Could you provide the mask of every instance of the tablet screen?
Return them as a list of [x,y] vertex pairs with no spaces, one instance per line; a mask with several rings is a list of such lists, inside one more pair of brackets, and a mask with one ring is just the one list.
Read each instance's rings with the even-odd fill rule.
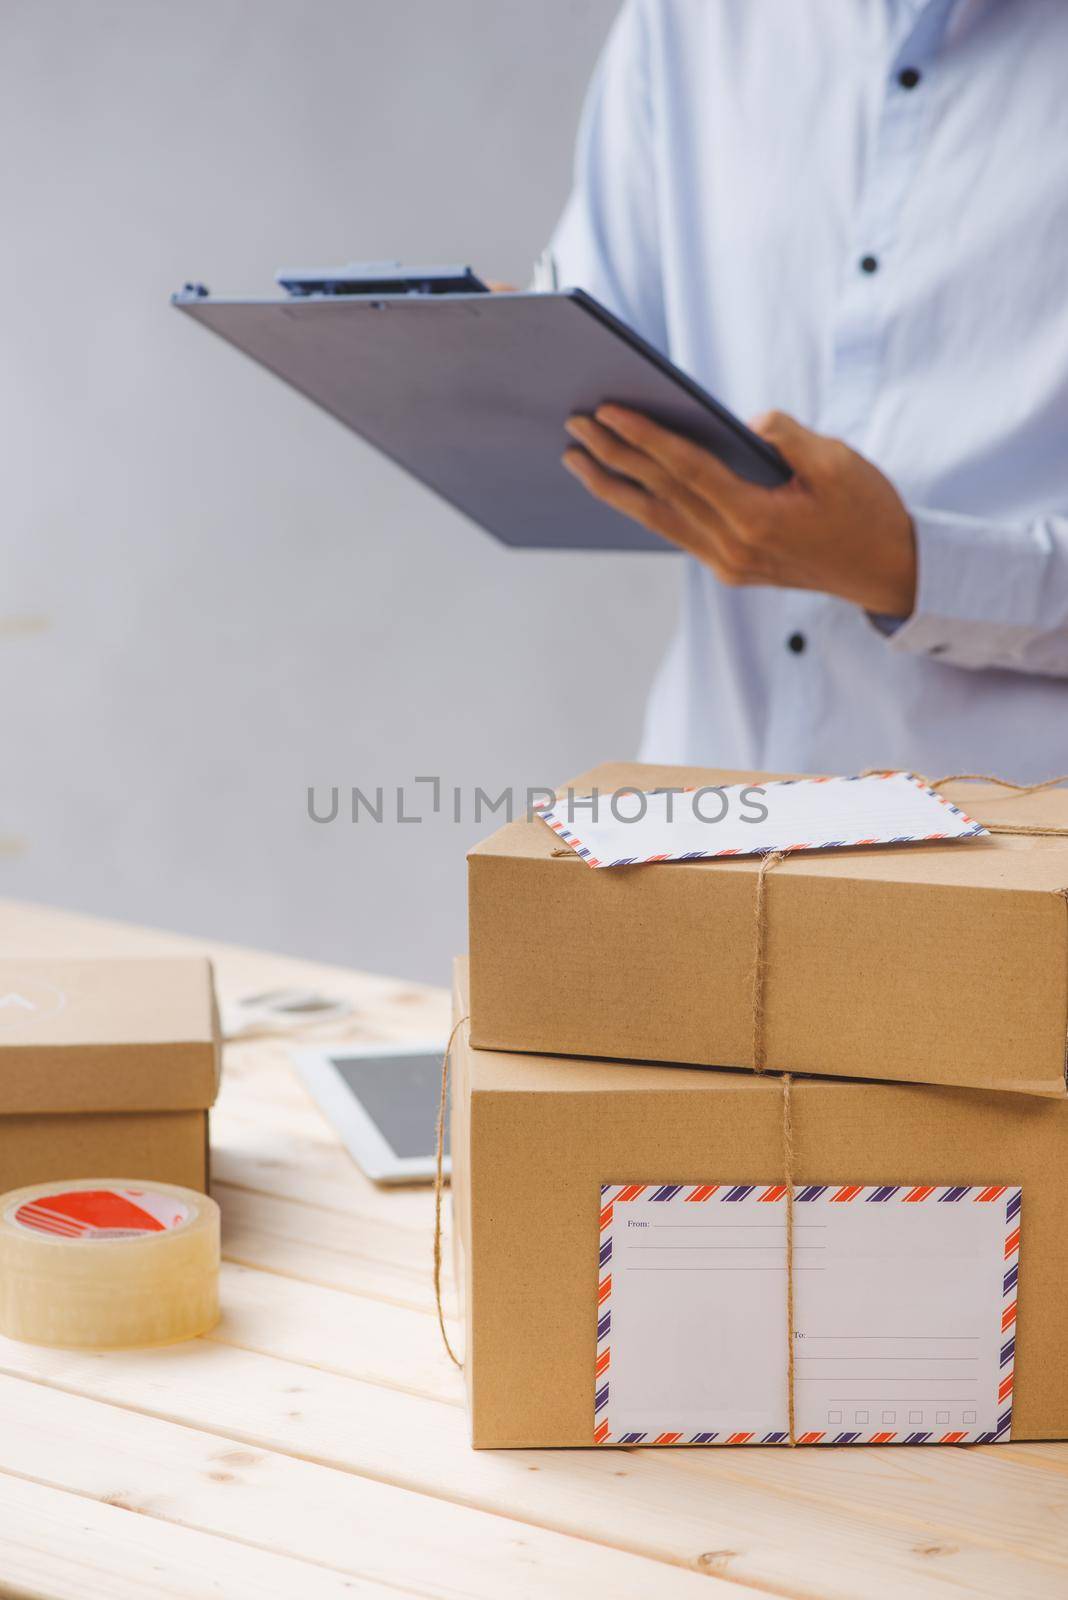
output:
[[[426,1157],[432,1153],[441,1082],[441,1055],[419,1052],[408,1054],[330,1056],[331,1063],[349,1090],[361,1104],[395,1155],[400,1158]],[[448,1123],[446,1119],[445,1150],[449,1148]]]

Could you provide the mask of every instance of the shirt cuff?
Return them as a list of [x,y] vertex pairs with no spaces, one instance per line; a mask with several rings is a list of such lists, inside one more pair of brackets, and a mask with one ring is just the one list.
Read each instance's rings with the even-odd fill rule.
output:
[[1038,527],[1008,527],[973,517],[921,509],[912,511],[917,557],[917,594],[913,613],[904,620],[870,615],[871,623],[883,633],[892,649],[936,658],[948,664],[968,668],[1013,667],[1027,669],[1029,648],[1044,630],[1043,615],[1051,573],[1051,547]]

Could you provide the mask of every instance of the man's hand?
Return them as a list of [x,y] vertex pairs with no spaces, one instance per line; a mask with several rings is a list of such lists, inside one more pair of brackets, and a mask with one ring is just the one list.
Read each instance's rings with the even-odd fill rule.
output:
[[750,423],[754,430],[778,449],[796,475],[787,485],[773,489],[760,488],[738,477],[707,450],[623,407],[606,403],[592,417],[570,417],[566,430],[583,448],[567,448],[562,463],[596,497],[696,556],[726,585],[769,585],[819,591],[838,596],[878,614],[904,618],[915,608],[916,546],[909,513],[893,486],[874,465],[839,440],[814,433],[784,414],[772,412]]

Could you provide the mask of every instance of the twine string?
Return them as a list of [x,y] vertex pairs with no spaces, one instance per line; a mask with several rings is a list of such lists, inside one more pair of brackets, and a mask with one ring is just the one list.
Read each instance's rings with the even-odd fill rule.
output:
[[954,782],[984,782],[1007,789],[1021,795],[1026,795],[1045,791],[1068,783],[1068,774],[1058,776],[1032,784],[1020,784],[991,774],[957,773],[944,776],[929,785],[937,789]]
[[752,1040],[753,1068],[758,1074],[767,1070],[766,1047],[766,999],[768,966],[767,947],[766,876],[784,859],[786,852],[782,850],[772,850],[763,855],[756,880],[754,957],[752,975]]
[[782,1138],[783,1180],[786,1187],[786,1309],[787,1365],[788,1443],[792,1447],[797,1444],[796,1430],[795,1345],[794,1208],[792,1092],[792,1074],[785,1073],[782,1080]]
[[[785,1192],[786,1222],[786,1307],[788,1443],[796,1446],[795,1365],[794,1196],[792,1106],[791,1099],[792,1077],[787,1073],[782,1076],[782,1121],[781,1125],[782,1175]],[[754,914],[754,956],[752,976],[752,1040],[753,1068],[756,1074],[763,1075],[767,1070],[767,1026],[766,1003],[768,968],[767,943],[768,938],[767,877],[786,857],[787,851],[780,850],[764,853],[757,875]]]
[[[944,776],[929,786],[937,790],[950,783],[961,782],[984,782],[998,786],[1021,796],[1044,792],[1059,787],[1068,782],[1068,775],[1062,775],[1029,785],[1023,785],[989,774],[960,773]],[[984,821],[982,825],[990,833],[1025,836],[1068,837],[1068,827],[1049,825]]]
[[433,1282],[436,1311],[440,1333],[446,1352],[455,1366],[462,1372],[463,1364],[453,1349],[447,1331],[444,1314],[441,1284],[442,1260],[442,1210],[444,1185],[443,1168],[444,1138],[450,1061],[453,1045],[460,1028],[470,1019],[466,1013],[455,1022],[449,1036],[442,1059],[440,1094],[436,1125],[436,1162],[434,1195]]

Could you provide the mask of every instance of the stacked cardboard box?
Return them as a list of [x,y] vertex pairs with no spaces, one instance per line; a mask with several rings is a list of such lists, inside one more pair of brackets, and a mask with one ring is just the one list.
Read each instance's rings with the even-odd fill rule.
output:
[[[767,1060],[774,1072],[752,1073],[754,859],[590,871],[537,820],[512,822],[470,854],[470,970],[458,968],[455,1015],[470,1017],[455,1046],[452,1124],[455,1232],[466,1307],[466,1374],[475,1446],[586,1445],[597,1442],[704,1442],[1018,1439],[1068,1436],[1068,1331],[1058,1309],[1068,1268],[1068,1238],[1060,1216],[1068,1149],[1065,1061],[1068,1003],[1068,792],[1018,797],[975,785],[954,793],[976,817],[1010,829],[970,843],[793,856],[767,878]],[[957,1199],[959,1218],[1002,1217],[997,1286],[984,1300],[1002,1331],[993,1379],[968,1352],[982,1346],[948,1338],[922,1298],[964,1292],[979,1270],[967,1244],[949,1264],[937,1259],[918,1304],[895,1305],[890,1346],[841,1341],[866,1336],[839,1323],[802,1344],[812,1330],[797,1244],[785,1273],[780,1203],[768,1230],[751,1282],[798,1287],[802,1304],[779,1319],[775,1380],[749,1409],[767,1424],[687,1433],[684,1428],[604,1419],[610,1352],[604,1324],[613,1211],[640,1189],[648,1200],[782,1200],[784,1170],[792,1177],[795,1213],[810,1219],[829,1200],[889,1201],[913,1225],[917,1260]],[[612,765],[573,781],[575,790],[760,781],[760,775]],[[837,1374],[819,1427],[780,1422],[791,1396],[824,1370]],[[876,1411],[840,1375],[863,1372],[869,1348],[889,1353]],[[693,1337],[659,1326],[649,1336],[658,1359],[694,1361]],[[942,1337],[933,1366],[916,1365],[908,1339]],[[986,1424],[963,1374],[975,1376],[998,1415]],[[877,1300],[880,1284],[857,1259],[857,1291]],[[722,1321],[718,1311],[701,1329],[713,1367],[724,1352],[707,1328]],[[677,1270],[701,1256],[650,1257]],[[665,1385],[665,1417],[679,1403]]]
[[219,1024],[210,963],[193,957],[156,959],[0,960],[0,1192],[47,1180],[105,1176],[155,1179],[201,1190],[208,1188],[208,1117],[218,1089],[220,1068]]

